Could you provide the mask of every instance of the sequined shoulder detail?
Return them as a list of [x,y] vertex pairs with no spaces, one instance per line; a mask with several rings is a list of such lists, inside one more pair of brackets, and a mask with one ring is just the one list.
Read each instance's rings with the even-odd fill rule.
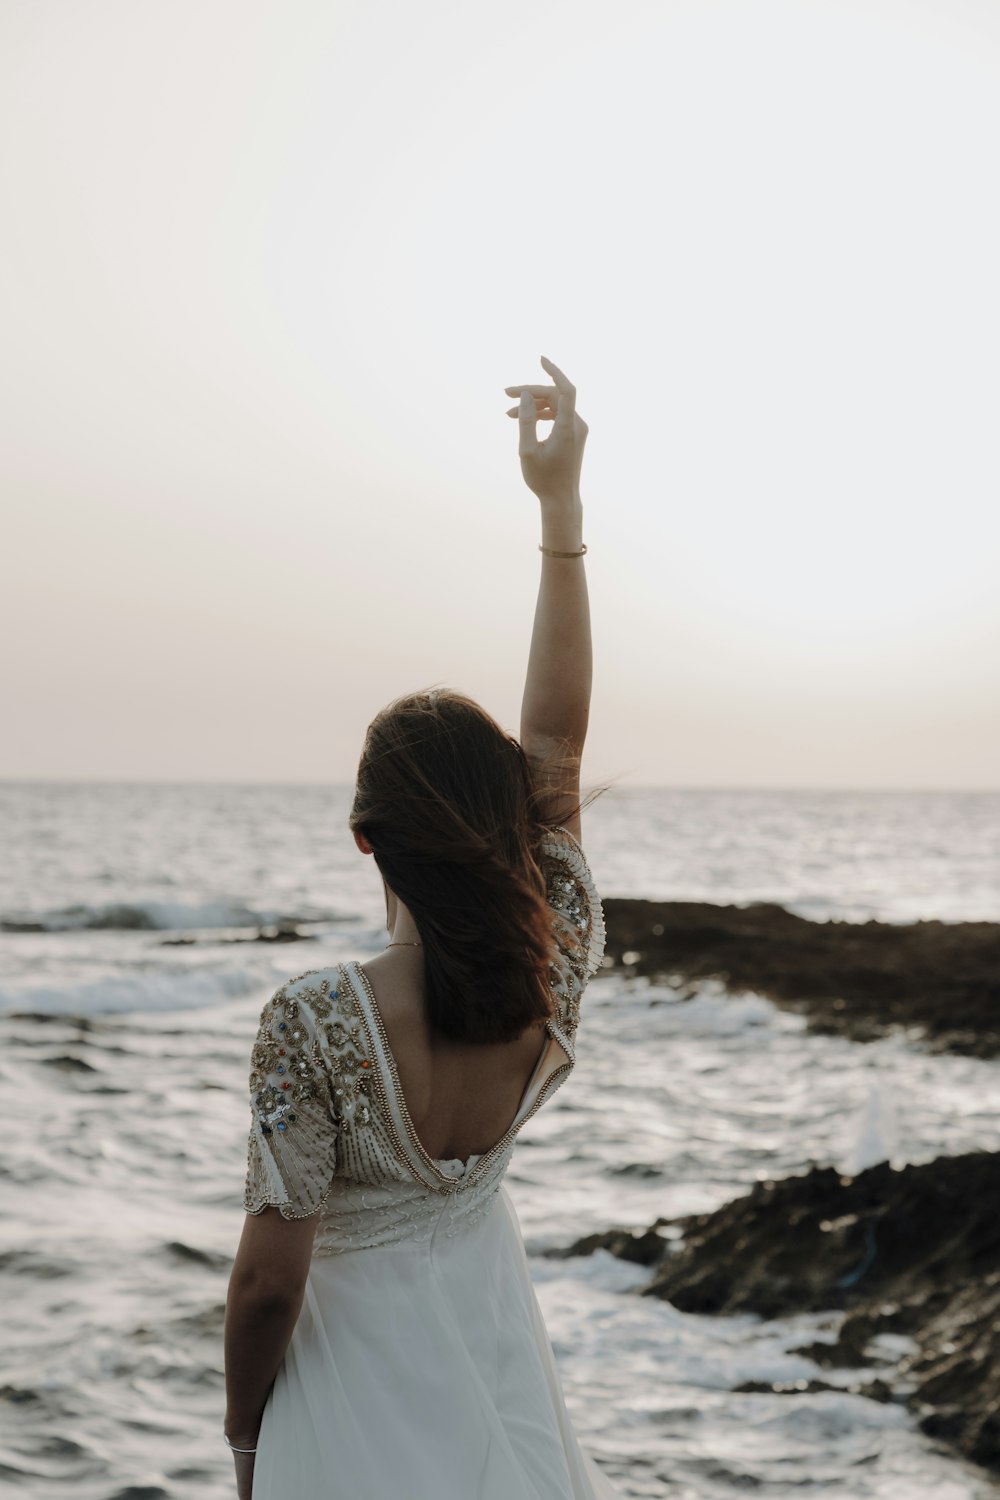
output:
[[549,830],[540,847],[548,885],[550,905],[572,926],[584,949],[586,972],[588,978],[597,972],[603,959],[606,937],[603,909],[588,863],[579,842],[565,828],[557,827]]
[[579,843],[565,828],[548,829],[540,847],[540,862],[546,882],[549,903],[554,915],[554,933],[559,959],[553,966],[551,981],[558,1023],[572,1058],[582,994],[590,978],[600,967],[605,945],[605,927],[602,906],[587,862]]
[[336,969],[319,969],[300,975],[281,986],[264,1006],[250,1056],[249,1086],[252,1120],[248,1141],[244,1207],[252,1215],[276,1205],[284,1218],[305,1218],[317,1212],[329,1197],[336,1166],[340,1121],[319,1030],[334,1011],[338,992]]
[[[370,1125],[374,1106],[374,1084],[375,1062],[354,992],[345,975],[343,965],[334,969],[315,971],[318,976],[330,976],[326,998],[320,999],[319,1035],[329,1074],[332,1093],[342,1138],[347,1130]],[[323,982],[320,978],[321,996]]]

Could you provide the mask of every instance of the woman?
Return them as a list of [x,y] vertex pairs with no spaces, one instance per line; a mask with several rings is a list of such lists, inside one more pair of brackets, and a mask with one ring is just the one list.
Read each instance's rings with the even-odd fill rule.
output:
[[[571,1071],[580,996],[604,952],[601,907],[581,848],[579,771],[592,685],[589,611],[583,561],[580,473],[587,427],[575,410],[575,389],[557,366],[542,358],[552,384],[517,386],[521,472],[541,503],[543,563],[517,743],[472,701],[450,692],[417,693],[383,709],[367,732],[350,822],[359,851],[374,858],[384,882],[389,944],[374,960],[315,969],[286,983],[264,1008],[250,1066],[253,1111],[244,1202],[248,1214],[230,1280],[225,1325],[227,1404],[224,1436],[234,1451],[239,1500],[593,1500],[616,1494],[574,1435],[531,1280],[518,1221],[503,1182],[519,1130]],[[547,441],[537,439],[538,419],[554,421]]]

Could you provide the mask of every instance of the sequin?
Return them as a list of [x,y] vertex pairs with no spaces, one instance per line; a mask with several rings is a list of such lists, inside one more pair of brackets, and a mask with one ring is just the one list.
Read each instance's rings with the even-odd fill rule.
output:
[[[287,1219],[321,1215],[312,1250],[317,1257],[400,1240],[428,1241],[438,1230],[449,1236],[461,1233],[491,1210],[508,1168],[518,1132],[510,1131],[458,1178],[446,1172],[453,1164],[420,1161],[399,1107],[398,1081],[382,1074],[375,1011],[366,995],[356,993],[351,971],[338,967],[306,971],[284,985],[262,1009],[260,1029],[251,1056],[250,1089],[254,1120],[248,1138],[244,1207],[253,1214],[274,1203]],[[565,1049],[567,1061],[555,1069],[517,1128],[553,1094],[572,1070],[582,993],[600,963],[604,942],[603,915],[587,864],[577,842],[564,830],[551,830],[542,841],[540,857],[552,913],[554,952],[550,975],[553,1010],[549,1028]]]

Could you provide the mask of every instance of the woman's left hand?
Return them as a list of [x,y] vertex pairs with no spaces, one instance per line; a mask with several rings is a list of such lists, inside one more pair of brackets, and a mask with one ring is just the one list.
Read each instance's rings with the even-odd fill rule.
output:
[[235,1452],[233,1454],[235,1466],[237,1493],[237,1500],[252,1500],[252,1491],[255,1456],[252,1452],[247,1454]]

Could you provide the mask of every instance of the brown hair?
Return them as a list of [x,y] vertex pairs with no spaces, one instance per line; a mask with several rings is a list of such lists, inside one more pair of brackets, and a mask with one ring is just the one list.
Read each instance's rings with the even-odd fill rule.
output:
[[423,944],[428,1015],[432,1029],[451,1038],[482,1043],[512,1041],[531,1023],[550,1015],[549,968],[553,955],[552,916],[537,855],[542,832],[530,770],[521,746],[472,700],[456,692],[440,689],[402,697],[383,709],[370,724],[361,758],[349,826],[367,839],[386,884],[412,914]]

